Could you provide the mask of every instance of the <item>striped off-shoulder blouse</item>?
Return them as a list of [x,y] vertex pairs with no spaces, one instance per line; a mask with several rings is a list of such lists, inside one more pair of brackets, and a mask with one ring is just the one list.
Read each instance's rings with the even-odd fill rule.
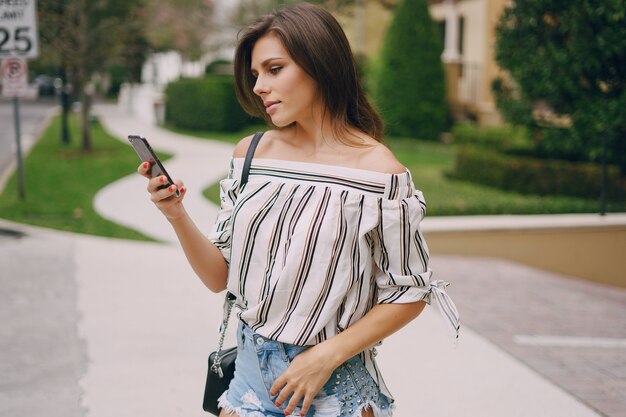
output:
[[[237,297],[241,319],[259,334],[278,341],[300,345],[317,344],[339,333],[364,316],[377,303],[410,303],[422,300],[430,303],[434,300],[453,334],[458,337],[459,317],[456,308],[444,290],[445,281],[432,281],[428,249],[420,229],[420,223],[426,211],[426,204],[421,192],[415,188],[409,171],[399,174],[389,174],[372,171],[320,164],[268,159],[253,159],[247,184],[241,187],[240,182],[244,158],[233,158],[228,178],[221,181],[221,210],[208,238],[220,248],[229,268],[227,289]],[[363,352],[364,359],[375,379],[381,383],[372,355]]]

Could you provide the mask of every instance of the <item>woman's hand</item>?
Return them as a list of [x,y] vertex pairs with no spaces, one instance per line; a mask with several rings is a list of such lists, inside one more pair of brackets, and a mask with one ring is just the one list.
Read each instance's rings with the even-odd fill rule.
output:
[[290,415],[295,409],[300,401],[303,400],[303,404],[301,410],[301,416],[305,416],[311,405],[312,401],[329,379],[336,367],[333,361],[329,359],[329,355],[323,343],[312,347],[297,355],[283,374],[277,378],[270,390],[270,395],[274,395],[278,394],[276,401],[276,405],[280,407],[291,395],[291,398],[285,410],[285,415]]
[[[149,175],[150,165],[147,161],[138,166],[137,172],[149,180],[147,189],[150,194],[151,200],[170,221],[181,217],[184,213],[182,203],[186,190],[181,181],[177,180],[174,185],[163,189],[157,189],[168,182],[166,176],[160,176],[153,178]],[[180,196],[176,197],[175,193],[178,188]]]

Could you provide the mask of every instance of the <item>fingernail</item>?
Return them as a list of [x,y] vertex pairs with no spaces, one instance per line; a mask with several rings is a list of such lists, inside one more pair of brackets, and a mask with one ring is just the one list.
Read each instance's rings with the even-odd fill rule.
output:
[[166,179],[163,175],[162,178],[161,176],[159,180],[160,182],[161,183],[165,183],[166,181]]
[[142,168],[147,168],[149,167],[149,163],[148,162],[144,162],[142,166],[144,167]]
[[174,186],[170,186],[168,189],[169,192],[173,192],[174,190]]
[[181,193],[183,193],[187,190],[183,187],[181,187],[180,190]]
[[281,407],[282,403],[278,401],[275,402],[277,403],[275,403],[277,407]]

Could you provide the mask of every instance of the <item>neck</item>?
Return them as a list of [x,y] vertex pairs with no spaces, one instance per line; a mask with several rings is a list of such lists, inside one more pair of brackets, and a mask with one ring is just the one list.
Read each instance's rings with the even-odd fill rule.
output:
[[324,118],[321,106],[316,109],[311,111],[309,117],[296,120],[290,128],[290,138],[294,145],[303,151],[307,154],[312,155],[324,150],[334,150],[340,143],[333,128],[334,122],[329,114],[326,114]]

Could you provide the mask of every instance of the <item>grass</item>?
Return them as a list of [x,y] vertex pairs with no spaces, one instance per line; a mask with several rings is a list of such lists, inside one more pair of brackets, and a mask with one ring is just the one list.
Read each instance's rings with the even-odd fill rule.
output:
[[[446,172],[452,171],[455,150],[453,146],[440,143],[418,141],[410,138],[393,138],[387,143],[398,158],[412,173],[415,185],[423,191],[427,200],[429,215],[439,216],[446,215],[534,214],[583,213],[593,213],[598,211],[599,207],[598,201],[570,197],[526,195],[463,181],[454,180],[446,176]],[[623,204],[610,203],[608,207],[609,211],[623,211]]]
[[[570,197],[525,195],[467,182],[451,179],[445,174],[453,168],[455,150],[454,146],[440,143],[421,141],[410,138],[389,138],[387,143],[399,160],[403,164],[411,171],[416,187],[424,191],[428,204],[428,214],[432,216],[463,215],[522,214],[597,213],[600,205],[597,200],[588,200]],[[205,138],[211,138],[235,143],[244,136],[262,128],[258,126],[233,134],[175,130],[179,132]],[[203,193],[206,198],[219,206],[219,184],[215,183],[205,189]],[[624,210],[623,204],[609,203],[608,210],[615,212]]]
[[80,233],[119,238],[139,240],[153,240],[137,232],[111,222],[101,217],[95,212],[92,203],[97,191],[121,177],[132,174],[140,162],[133,150],[106,133],[97,121],[92,128],[93,152],[85,153],[80,148],[80,138],[78,122],[74,117],[70,118],[72,143],[68,145],[61,145],[59,140],[60,122],[58,117],[53,120],[31,152],[25,160],[25,174],[26,198],[24,202],[19,200],[17,189],[17,174],[12,175],[0,197],[0,217],[17,222]]
[[[94,211],[92,203],[97,191],[122,177],[133,173],[139,161],[132,149],[106,133],[98,123],[94,123],[92,134],[94,151],[87,153],[81,151],[79,141],[79,127],[76,119],[71,117],[72,144],[66,146],[59,144],[60,119],[55,117],[25,161],[26,201],[22,202],[18,198],[16,174],[12,176],[0,196],[0,217],[12,221],[79,233],[138,240],[153,240],[137,232],[111,222],[101,217]],[[594,213],[598,210],[598,201],[553,196],[545,197],[522,195],[493,188],[450,179],[445,175],[452,167],[454,159],[454,146],[438,143],[418,141],[410,138],[390,138],[388,144],[400,161],[411,170],[416,186],[424,192],[429,203],[429,215],[502,214]],[[251,126],[241,131],[232,133],[214,132],[201,132],[179,129],[171,129],[177,132],[203,138],[209,138],[236,144],[242,137],[264,128],[260,126]],[[219,184],[215,183],[203,191],[206,198],[219,205]],[[624,205],[609,204],[608,211],[624,211]],[[160,154],[161,159],[166,159],[168,155]]]

